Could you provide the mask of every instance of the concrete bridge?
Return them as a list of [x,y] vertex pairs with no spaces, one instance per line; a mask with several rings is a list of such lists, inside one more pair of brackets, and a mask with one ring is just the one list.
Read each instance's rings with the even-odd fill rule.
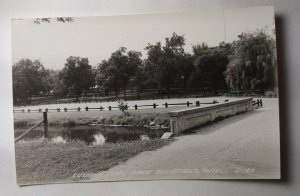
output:
[[192,128],[197,127],[206,123],[215,121],[217,119],[235,115],[241,113],[248,111],[253,110],[253,98],[245,98],[239,100],[231,101],[220,103],[218,103],[204,107],[200,107],[184,109],[170,112],[170,121],[171,129],[172,133],[177,134],[181,132]]
[[[99,174],[91,177],[91,181],[95,180],[106,181],[113,180],[160,179],[267,179],[271,178],[276,179],[280,178],[280,159],[279,128],[279,122],[278,99],[270,98],[262,98],[264,103],[264,107],[249,112],[245,112],[212,124],[198,128],[191,134],[182,135],[170,144],[154,151],[145,151],[130,159],[108,170],[108,175]],[[122,172],[126,173],[131,175],[122,175]],[[234,102],[241,104],[246,100],[239,102]],[[240,110],[245,107],[241,105]]]

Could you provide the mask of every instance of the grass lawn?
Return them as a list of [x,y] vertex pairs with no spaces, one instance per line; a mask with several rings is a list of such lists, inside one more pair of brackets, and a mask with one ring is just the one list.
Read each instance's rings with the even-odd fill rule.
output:
[[115,144],[111,143],[107,143],[103,145],[95,146],[91,146],[79,141],[74,141],[66,144],[54,143],[44,139],[22,142],[18,142],[15,147],[16,149],[16,161],[17,181],[19,185],[48,183],[55,182],[69,182],[73,180],[72,177],[74,173],[78,173],[87,172],[87,173],[104,171],[120,163],[125,161],[143,151],[149,151],[158,149],[165,145],[169,144],[172,140],[163,140],[159,139],[147,140],[138,140],[134,141],[117,143]]

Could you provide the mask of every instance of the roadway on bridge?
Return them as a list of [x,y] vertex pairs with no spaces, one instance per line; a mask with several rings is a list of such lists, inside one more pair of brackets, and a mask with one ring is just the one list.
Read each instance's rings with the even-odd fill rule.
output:
[[223,178],[228,179],[232,178],[237,179],[244,178],[280,178],[280,172],[279,120],[278,100],[270,98],[271,99],[263,99],[264,107],[256,110],[228,118],[218,122],[199,129],[194,133],[179,136],[175,138],[177,140],[168,145],[155,151],[150,151],[141,153],[125,162],[111,168],[108,172],[114,175],[110,177],[99,174],[92,176],[91,180],[142,179],[184,179],[188,178],[193,179],[203,178],[201,179]]

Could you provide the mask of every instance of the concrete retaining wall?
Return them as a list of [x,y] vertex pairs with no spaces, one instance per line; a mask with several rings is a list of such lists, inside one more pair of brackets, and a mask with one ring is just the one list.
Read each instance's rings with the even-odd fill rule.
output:
[[197,107],[180,110],[176,111],[172,111],[169,113],[171,118],[170,120],[171,130],[175,135],[183,131],[202,125],[208,122],[213,121],[217,118],[221,117],[225,117],[235,115],[239,113],[248,111],[253,109],[253,104],[252,102],[253,98],[245,98],[239,100],[221,103],[216,104],[204,107]]

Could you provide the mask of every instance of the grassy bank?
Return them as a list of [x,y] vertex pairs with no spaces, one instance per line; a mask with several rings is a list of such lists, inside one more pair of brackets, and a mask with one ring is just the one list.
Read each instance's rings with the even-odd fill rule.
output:
[[163,125],[168,126],[169,124],[169,116],[168,114],[152,113],[140,115],[136,114],[127,113],[126,115],[115,115],[108,117],[101,118],[98,122],[104,124],[126,125],[132,125],[137,126],[148,125],[152,122],[153,122],[158,125]]
[[106,170],[125,161],[139,153],[145,151],[155,150],[171,142],[171,140],[163,140],[159,139],[147,140],[141,140],[117,143],[116,144],[108,143],[98,146],[89,146],[82,142],[76,141],[65,144],[56,144],[46,140],[40,139],[38,140],[33,140],[29,142],[20,142],[16,144],[16,167],[18,184],[45,183],[53,182],[72,181],[72,177],[74,173],[89,172],[97,172]]
[[[49,126],[68,126],[66,127],[94,124],[103,124],[126,125],[131,125],[136,126],[149,125],[151,121],[158,125],[162,125],[169,126],[169,113],[150,113],[138,114],[129,112],[127,115],[121,113],[117,114],[103,115],[92,115],[88,117],[80,117],[80,113],[70,113],[73,115],[79,115],[72,118],[68,118],[64,117],[53,119],[49,118]],[[14,124],[15,128],[20,127],[29,127],[34,125],[41,119],[40,118],[36,119],[15,119]],[[69,114],[63,113],[66,117]],[[49,115],[53,115],[50,112]]]

